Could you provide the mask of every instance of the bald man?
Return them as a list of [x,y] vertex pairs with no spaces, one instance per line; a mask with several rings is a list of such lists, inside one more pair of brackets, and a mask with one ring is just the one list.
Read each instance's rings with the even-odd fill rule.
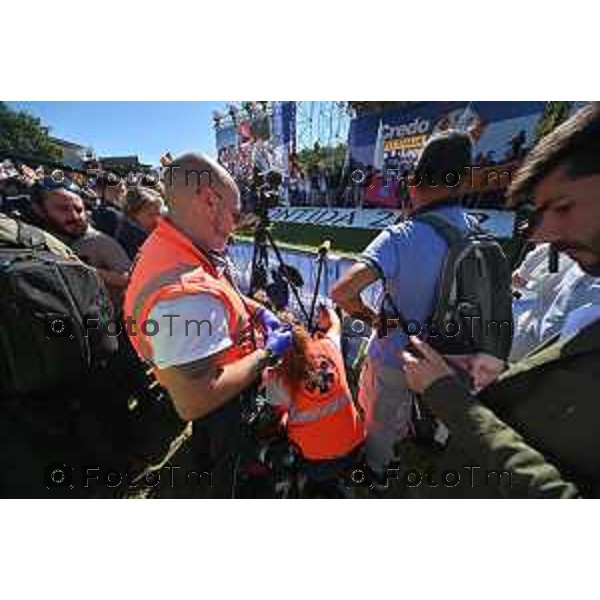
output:
[[196,466],[212,473],[212,497],[232,496],[233,471],[239,447],[241,394],[256,382],[265,367],[276,363],[291,344],[291,331],[280,323],[274,315],[243,295],[232,281],[223,252],[240,216],[240,197],[236,184],[226,170],[206,155],[189,153],[181,156],[168,165],[164,174],[165,198],[170,214],[161,221],[140,250],[126,295],[125,312],[128,333],[138,354],[153,365],[158,380],[168,390],[181,419],[194,421],[193,449],[197,457]]

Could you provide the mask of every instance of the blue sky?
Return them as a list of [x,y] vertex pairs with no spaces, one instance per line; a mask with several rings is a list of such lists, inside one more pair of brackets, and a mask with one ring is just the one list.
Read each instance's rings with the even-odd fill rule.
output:
[[106,155],[120,156],[137,154],[142,162],[155,165],[162,154],[167,150],[175,154],[185,150],[199,150],[215,155],[214,133],[212,127],[212,110],[223,108],[225,102],[198,101],[194,102],[6,102],[12,107],[20,110],[24,109],[38,117],[51,129],[51,135],[93,147],[99,156]]

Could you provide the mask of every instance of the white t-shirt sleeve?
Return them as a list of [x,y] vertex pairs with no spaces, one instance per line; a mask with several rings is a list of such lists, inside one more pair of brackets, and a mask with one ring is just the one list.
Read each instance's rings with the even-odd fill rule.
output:
[[151,310],[148,319],[156,321],[157,326],[149,325],[148,331],[155,329],[157,333],[148,336],[153,352],[153,362],[159,368],[166,368],[190,363],[210,356],[232,347],[225,307],[222,302],[208,294],[201,293],[191,296],[186,296],[172,300],[160,302]]

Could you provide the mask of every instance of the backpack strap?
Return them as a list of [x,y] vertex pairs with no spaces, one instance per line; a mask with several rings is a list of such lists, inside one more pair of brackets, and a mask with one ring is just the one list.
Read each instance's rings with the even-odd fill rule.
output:
[[446,242],[449,248],[463,240],[465,236],[461,230],[442,217],[438,215],[430,213],[424,213],[414,216],[412,220],[425,223],[431,226]]
[[[402,326],[406,321],[404,317],[393,300],[388,284],[387,280],[382,273],[381,277],[383,292],[381,303],[379,310],[379,315],[380,323],[387,319],[388,314],[385,307],[387,303],[391,308],[395,318],[399,320],[399,325]],[[381,326],[377,334],[382,335]]]
[[435,301],[434,308],[431,318],[440,312],[440,308],[444,303],[448,301],[452,302],[457,292],[454,285],[454,269],[449,268],[456,260],[470,231],[476,230],[475,227],[471,228],[464,232],[449,222],[441,216],[429,213],[425,213],[414,216],[413,220],[423,222],[431,226],[445,241],[448,247],[441,271],[441,276],[435,296]]
[[17,244],[23,247],[34,249],[46,249],[47,247],[46,240],[42,232],[35,228],[23,223],[20,219],[16,219],[17,228],[16,239]]
[[47,249],[46,237],[42,231],[25,223],[19,218],[13,216],[2,220],[0,224],[0,244],[7,246],[26,248],[35,250],[39,250]]

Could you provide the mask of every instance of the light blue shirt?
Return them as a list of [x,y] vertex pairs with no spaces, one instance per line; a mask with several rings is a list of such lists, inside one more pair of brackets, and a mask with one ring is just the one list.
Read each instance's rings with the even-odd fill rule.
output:
[[[386,278],[393,302],[406,320],[416,320],[425,328],[426,319],[432,315],[440,275],[447,250],[447,242],[428,224],[411,220],[387,228],[367,247],[361,256],[362,260],[376,267]],[[402,362],[397,353],[406,346],[407,337],[401,329],[390,331],[386,338],[378,338],[375,333],[369,342],[368,356],[374,361],[389,367],[399,368]],[[444,218],[450,223],[465,231],[469,228],[470,217],[461,206],[445,204],[428,212]]]

